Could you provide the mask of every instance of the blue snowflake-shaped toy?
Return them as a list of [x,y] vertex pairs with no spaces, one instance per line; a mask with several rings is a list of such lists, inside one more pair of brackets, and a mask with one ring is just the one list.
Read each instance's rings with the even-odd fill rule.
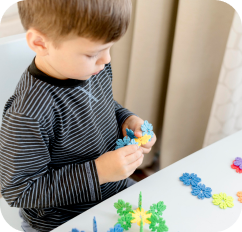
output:
[[126,128],[126,132],[128,137],[131,139],[137,138],[134,134],[134,132],[130,129]]
[[137,143],[134,139],[131,139],[129,144],[127,145],[136,145],[134,144],[138,145],[138,141]]
[[[146,135],[144,134],[151,135],[151,138],[153,138],[154,134],[153,129],[152,123],[151,125],[147,120],[145,120],[143,125],[141,127],[142,132],[142,136]],[[149,140],[150,142],[151,140],[151,139]]]
[[[117,224],[113,227],[115,228],[111,228],[106,232],[123,232],[123,229],[120,224]],[[96,219],[94,216],[93,221],[93,232],[98,232]],[[79,231],[79,230],[75,228],[70,232],[86,232],[84,231]]]
[[110,230],[106,232],[123,232],[123,229],[120,224],[117,224],[113,227],[115,228],[110,228]]
[[125,137],[122,139],[118,139],[116,142],[117,146],[115,147],[115,151],[116,150],[123,147],[128,145],[130,142],[130,138],[129,137]]
[[197,177],[197,175],[193,173],[191,174],[187,173],[183,173],[183,175],[179,178],[184,184],[185,185],[190,186],[188,185],[196,186],[200,181],[201,183],[201,178]]
[[134,140],[135,139],[130,139],[130,138],[126,136],[122,139],[118,139],[116,142],[117,146],[115,147],[115,151],[116,150],[125,146],[130,145],[138,144],[139,143]]
[[199,184],[195,186],[192,186],[192,189],[194,190],[191,191],[192,195],[197,196],[198,198],[203,200],[205,197],[208,198],[212,197],[212,193],[211,195],[212,189],[209,187],[207,187],[203,184]]
[[95,216],[93,219],[93,232],[98,232],[97,228],[97,224]]
[[73,228],[71,232],[86,232],[84,231],[79,231],[78,229],[74,228],[74,230]]
[[72,229],[72,231],[70,232],[81,232],[77,229],[76,228]]

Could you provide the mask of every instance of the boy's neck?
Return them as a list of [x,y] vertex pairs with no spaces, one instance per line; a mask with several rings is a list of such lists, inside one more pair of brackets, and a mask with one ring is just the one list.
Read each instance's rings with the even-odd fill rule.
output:
[[63,80],[67,80],[68,78],[61,76],[47,61],[41,57],[37,55],[36,54],[35,60],[35,64],[38,69],[47,75],[57,79]]

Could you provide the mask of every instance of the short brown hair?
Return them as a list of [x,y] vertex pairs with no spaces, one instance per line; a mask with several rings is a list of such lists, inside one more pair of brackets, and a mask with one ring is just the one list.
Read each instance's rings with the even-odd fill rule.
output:
[[132,10],[131,0],[25,0],[18,3],[19,14],[24,28],[26,30],[33,28],[47,36],[55,44],[62,41],[67,36],[71,34],[82,37],[88,38],[92,40],[101,40],[107,43],[119,40],[126,32],[129,24]]

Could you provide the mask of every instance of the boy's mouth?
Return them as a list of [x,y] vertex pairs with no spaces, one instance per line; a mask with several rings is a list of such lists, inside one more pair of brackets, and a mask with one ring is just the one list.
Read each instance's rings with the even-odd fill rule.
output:
[[92,74],[92,75],[96,75],[101,71],[103,70],[99,70],[98,72]]

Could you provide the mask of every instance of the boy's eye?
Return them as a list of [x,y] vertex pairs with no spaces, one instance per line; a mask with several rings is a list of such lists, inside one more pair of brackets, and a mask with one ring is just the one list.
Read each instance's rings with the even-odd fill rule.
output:
[[89,58],[92,59],[97,57],[97,55],[92,56],[88,55],[85,55]]

